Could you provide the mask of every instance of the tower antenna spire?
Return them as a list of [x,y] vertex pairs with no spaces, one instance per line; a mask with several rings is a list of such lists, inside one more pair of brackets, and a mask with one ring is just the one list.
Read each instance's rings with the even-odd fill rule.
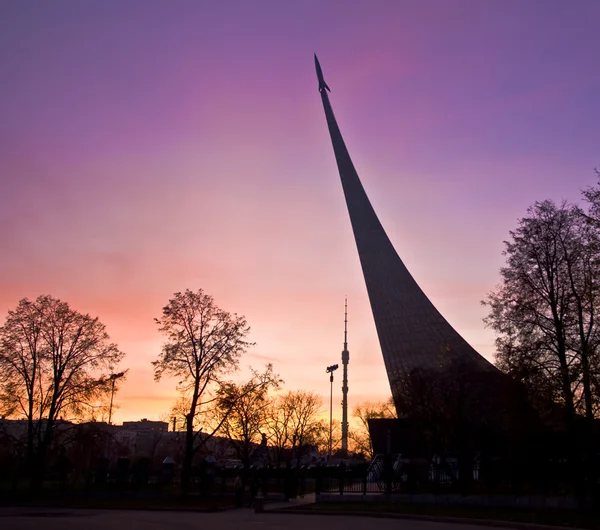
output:
[[343,376],[342,397],[343,395],[342,404],[342,452],[347,455],[348,447],[348,430],[349,426],[348,421],[348,375],[349,353],[347,343],[347,295],[345,299],[344,326],[344,347],[342,353]]
[[345,298],[345,302],[344,329],[344,350],[347,350],[347,295]]

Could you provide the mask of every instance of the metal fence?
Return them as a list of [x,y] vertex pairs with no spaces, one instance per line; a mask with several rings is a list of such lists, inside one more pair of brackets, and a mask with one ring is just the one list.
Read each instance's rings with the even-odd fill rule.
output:
[[[180,469],[162,469],[158,470],[142,469],[119,468],[108,470],[93,470],[63,473],[51,472],[47,473],[42,481],[34,486],[32,480],[25,474],[17,472],[0,474],[0,502],[9,503],[16,500],[29,498],[34,490],[37,497],[60,498],[69,500],[84,499],[151,499],[167,501],[181,496],[183,492]],[[257,469],[246,469],[241,468],[225,469],[216,467],[194,468],[185,492],[186,496],[198,499],[228,499],[232,502],[241,495],[244,503],[251,503],[259,492],[265,497],[272,496],[283,499],[306,495],[315,491],[315,479],[313,470],[288,467],[277,468],[267,467]]]
[[[331,462],[320,465],[249,468],[223,468],[216,466],[201,466],[194,468],[186,493],[197,498],[217,498],[232,499],[241,495],[250,502],[260,492],[264,497],[292,498],[313,493],[324,495],[423,494],[444,495],[448,494],[473,495],[510,494],[570,495],[572,484],[561,475],[548,473],[533,480],[520,478],[518,472],[505,472],[501,474],[492,474],[475,466],[461,476],[457,467],[451,462],[435,462],[402,459],[400,455],[380,455],[369,464],[355,461],[340,461],[335,465]],[[109,469],[77,470],[68,471],[51,470],[39,486],[39,493],[54,496],[112,498],[147,498],[168,499],[183,494],[179,469],[169,465],[155,470],[147,465],[127,465],[121,464]],[[12,499],[27,496],[32,489],[32,482],[18,469],[13,469],[10,473],[0,474],[0,493],[3,499]]]

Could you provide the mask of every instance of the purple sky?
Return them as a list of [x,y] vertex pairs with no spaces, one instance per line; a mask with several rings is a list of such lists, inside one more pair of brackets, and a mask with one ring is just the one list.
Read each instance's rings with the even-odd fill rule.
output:
[[452,324],[482,355],[493,356],[493,334],[483,326],[480,302],[498,281],[503,241],[530,204],[545,198],[579,200],[580,190],[595,183],[594,167],[600,166],[600,34],[600,1],[537,0],[241,1],[42,1],[6,0],[0,3],[0,181],[0,318],[22,298],[49,293],[101,318],[127,356],[130,376],[120,395],[117,420],[166,415],[174,396],[174,380],[154,384],[150,364],[162,344],[153,321],[174,291],[203,288],[224,308],[247,315],[257,344],[243,364],[257,367],[271,360],[290,388],[304,388],[328,395],[327,365],[338,361],[342,347],[344,295],[349,304],[350,403],[388,397],[388,385],[317,88],[312,53],[319,54],[335,113],[362,181],[398,252],[428,296]]

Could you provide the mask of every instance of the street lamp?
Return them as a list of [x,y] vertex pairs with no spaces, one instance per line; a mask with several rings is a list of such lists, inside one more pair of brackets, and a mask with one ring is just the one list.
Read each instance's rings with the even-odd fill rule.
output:
[[116,379],[119,379],[124,377],[127,371],[126,371],[114,374],[114,373],[109,376],[109,380],[111,381],[111,396],[109,409],[108,424],[111,425],[112,413],[113,405],[113,401],[115,390],[115,383]]
[[338,363],[327,367],[325,372],[330,374],[330,418],[329,441],[329,447],[328,456],[331,457],[332,453],[332,393],[333,383],[334,379],[333,372],[339,368]]

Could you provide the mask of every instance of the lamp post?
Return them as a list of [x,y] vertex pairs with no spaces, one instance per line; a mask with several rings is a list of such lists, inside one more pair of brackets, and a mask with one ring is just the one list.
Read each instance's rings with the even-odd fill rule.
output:
[[125,376],[127,369],[126,371],[110,375],[109,378],[111,381],[111,396],[109,409],[108,424],[111,425],[112,413],[113,405],[113,401],[115,390],[115,383],[116,379],[119,379]]
[[329,441],[329,447],[328,456],[331,457],[332,455],[332,393],[333,383],[334,379],[333,372],[338,369],[339,365],[335,364],[327,367],[325,372],[330,374],[330,418]]

